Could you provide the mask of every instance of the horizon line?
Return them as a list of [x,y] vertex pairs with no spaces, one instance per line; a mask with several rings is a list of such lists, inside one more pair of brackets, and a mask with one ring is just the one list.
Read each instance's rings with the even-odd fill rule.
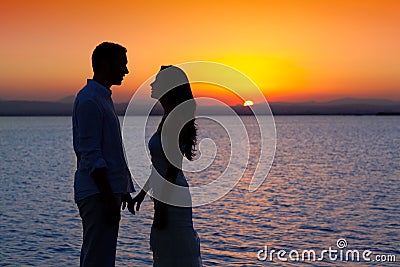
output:
[[[308,103],[312,102],[317,103],[322,103],[331,102],[339,100],[359,100],[366,101],[364,100],[378,101],[382,101],[399,102],[400,104],[400,99],[381,98],[367,97],[360,97],[346,96],[341,97],[331,98],[327,100],[317,100],[313,99],[305,100],[299,100],[295,101],[291,100],[267,101],[269,103]],[[0,98],[0,102],[35,102],[56,103],[62,103],[67,104],[75,102],[73,101],[67,101],[68,98],[75,98],[75,95],[71,95],[54,100],[34,99],[6,99]],[[126,104],[130,102],[130,100],[125,101],[114,101],[114,104]],[[235,104],[229,106],[241,106],[241,104]],[[261,104],[254,101],[254,105]],[[203,106],[212,106],[210,105],[200,105]]]

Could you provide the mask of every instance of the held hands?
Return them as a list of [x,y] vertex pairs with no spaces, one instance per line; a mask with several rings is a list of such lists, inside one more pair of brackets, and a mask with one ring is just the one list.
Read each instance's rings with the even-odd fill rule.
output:
[[[159,230],[165,229],[167,225],[168,215],[167,206],[168,205],[164,203],[157,200],[154,200],[154,205],[155,211],[154,216],[153,227]],[[129,193],[122,196],[122,208],[123,210],[127,207],[129,211],[133,214],[135,214],[135,211],[139,211],[141,204],[146,196],[146,192],[142,189],[139,194],[137,194],[132,200],[132,198]],[[135,206],[136,203],[136,208]]]
[[[139,211],[141,203],[143,202],[145,195],[146,197],[146,192],[143,190],[142,189],[138,195],[136,195],[132,200],[132,198],[129,193],[124,195],[123,194],[122,201],[123,203],[122,208],[123,210],[127,207],[129,211],[133,214],[135,214],[135,210],[138,211]],[[135,209],[135,205],[136,203],[136,207]]]

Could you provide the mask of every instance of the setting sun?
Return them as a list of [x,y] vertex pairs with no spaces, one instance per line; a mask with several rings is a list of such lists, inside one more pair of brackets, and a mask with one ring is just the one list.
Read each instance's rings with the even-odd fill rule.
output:
[[248,100],[244,102],[243,106],[250,106],[254,105],[254,102],[250,100]]

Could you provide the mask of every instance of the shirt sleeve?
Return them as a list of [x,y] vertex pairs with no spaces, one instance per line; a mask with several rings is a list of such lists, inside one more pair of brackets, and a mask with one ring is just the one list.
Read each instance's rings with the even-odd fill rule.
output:
[[78,148],[81,155],[81,161],[80,163],[82,168],[89,170],[90,176],[95,169],[107,167],[106,161],[103,158],[101,146],[103,126],[103,116],[100,109],[96,103],[91,100],[87,100],[78,104],[76,113],[76,117],[78,133]]
[[127,190],[126,192],[130,193],[135,192],[136,192],[136,191],[133,184],[132,177],[131,173],[130,172],[128,168],[127,172],[128,172],[127,174],[128,178],[127,176],[128,181]]

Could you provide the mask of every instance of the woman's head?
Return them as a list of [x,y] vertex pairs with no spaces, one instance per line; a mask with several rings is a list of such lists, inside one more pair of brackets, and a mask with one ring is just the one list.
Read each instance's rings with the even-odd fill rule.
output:
[[180,68],[170,65],[166,66],[162,66],[159,72],[156,77],[156,79],[151,85],[152,89],[151,96],[152,97],[159,100],[163,106],[166,104],[174,109],[178,105],[188,100],[194,99],[192,93],[188,79],[186,75]]
[[[180,144],[184,145],[184,154],[190,161],[195,156],[197,132],[195,121],[195,117],[196,103],[194,99],[188,79],[184,71],[175,66],[169,65],[167,66],[162,66],[156,77],[156,79],[151,85],[152,89],[151,93],[151,97],[159,100],[166,114],[172,114],[174,121],[185,121],[185,125],[180,132],[179,140]],[[177,106],[178,108],[175,112],[171,113]]]

